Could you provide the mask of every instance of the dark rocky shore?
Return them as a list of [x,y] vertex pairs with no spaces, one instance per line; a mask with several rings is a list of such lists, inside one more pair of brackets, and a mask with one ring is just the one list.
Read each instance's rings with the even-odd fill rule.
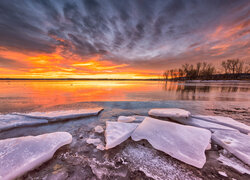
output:
[[231,104],[229,109],[224,108],[222,103],[214,108],[209,106],[207,109],[201,109],[198,103],[184,101],[178,103],[174,102],[105,102],[81,103],[56,106],[44,109],[35,109],[39,111],[76,109],[85,108],[101,107],[105,110],[97,116],[83,118],[69,121],[52,123],[50,124],[28,127],[23,127],[9,130],[0,133],[0,139],[31,135],[36,135],[58,131],[65,131],[70,133],[73,137],[72,143],[61,148],[56,152],[52,159],[18,179],[49,179],[53,180],[74,179],[139,179],[217,179],[241,179],[246,180],[250,179],[250,175],[241,173],[234,169],[225,165],[217,159],[221,156],[235,161],[243,167],[249,170],[250,168],[221,147],[212,142],[212,148],[206,152],[207,161],[202,169],[195,168],[171,157],[164,153],[156,150],[145,140],[135,142],[130,139],[112,149],[101,151],[95,148],[95,146],[86,143],[86,139],[90,137],[99,138],[104,142],[104,134],[99,134],[94,131],[94,127],[98,125],[104,127],[107,120],[112,121],[116,121],[119,115],[127,116],[132,115],[147,115],[149,109],[154,108],[174,107],[187,109],[194,114],[215,115],[229,116],[250,126],[250,115],[248,107],[235,104]]

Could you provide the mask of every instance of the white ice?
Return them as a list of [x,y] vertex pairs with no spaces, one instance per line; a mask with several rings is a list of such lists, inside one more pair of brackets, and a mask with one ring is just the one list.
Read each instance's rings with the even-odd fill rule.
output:
[[102,143],[102,141],[98,138],[89,138],[85,141],[89,144],[92,144],[97,146],[98,145]]
[[182,124],[198,127],[207,129],[213,132],[216,130],[224,130],[237,131],[239,130],[230,127],[215,123],[209,121],[205,121],[205,120],[192,117],[188,117],[190,118],[185,119],[187,118],[170,118],[173,120]]
[[129,138],[138,125],[137,123],[128,123],[116,122],[106,121],[106,128],[105,135],[106,145],[105,149],[109,149],[114,147],[120,144]]
[[218,172],[221,176],[228,177],[226,173],[223,171],[218,171]]
[[[134,172],[138,170],[144,172],[146,176],[153,178],[151,179],[160,180],[201,180],[201,178],[196,175],[193,171],[184,164],[172,158],[162,155],[158,155],[157,150],[138,144],[128,144],[122,151],[122,156],[118,158],[120,158],[122,162],[127,163],[129,163],[131,168]],[[127,161],[124,162],[123,158]]]
[[119,116],[117,120],[119,122],[129,123],[130,122],[142,122],[145,118],[147,116],[143,116],[136,115],[132,116]]
[[198,115],[194,115],[193,117],[207,121],[219,124],[236,129],[243,133],[247,134],[250,133],[250,126],[248,126],[231,118],[227,117],[219,116],[210,116]]
[[148,140],[148,141],[154,148],[162,151],[179,160],[196,167],[202,168],[206,160],[205,151],[210,141],[211,136],[211,132],[205,129],[197,128],[195,127],[182,125],[166,121],[163,121],[148,117],[138,126],[131,136],[133,140],[138,141],[144,139]]
[[52,158],[56,150],[62,146],[71,143],[73,137],[69,133],[65,132],[56,132],[54,133],[50,133],[37,136],[29,136],[0,140],[0,179],[7,180],[14,179],[39,166],[43,163]]
[[246,135],[236,131],[227,131],[217,130],[219,131],[215,131],[212,135],[212,140],[219,145],[230,152],[238,158],[248,165],[250,165],[250,136],[248,135]]
[[103,127],[98,125],[98,127],[97,125],[94,129],[96,133],[103,133],[104,131]]
[[250,176],[250,170],[249,166],[248,166],[244,164],[239,160],[234,157],[229,158],[224,156],[225,155],[220,154],[218,159],[216,160],[218,160],[224,164],[225,165],[231,167],[239,172],[243,174],[249,174]]
[[43,119],[34,119],[22,116],[16,115],[7,114],[5,115],[0,115],[0,132],[3,131],[18,127],[31,126],[33,125],[44,124],[48,123],[48,121]]
[[29,117],[45,119],[52,121],[58,121],[70,119],[80,118],[85,117],[98,115],[98,113],[104,109],[100,108],[90,108],[92,109],[88,109],[72,110],[65,110],[59,111],[41,112],[34,112],[22,114],[23,113],[14,113],[16,114],[25,116]]
[[149,115],[157,117],[161,117],[174,118],[185,118],[189,117],[191,113],[190,112],[183,109],[173,108],[161,108],[159,109],[151,109],[148,113]]

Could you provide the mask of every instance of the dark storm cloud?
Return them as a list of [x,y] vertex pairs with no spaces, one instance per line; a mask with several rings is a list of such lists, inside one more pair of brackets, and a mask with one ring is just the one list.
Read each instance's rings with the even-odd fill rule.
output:
[[15,60],[5,58],[1,57],[0,58],[0,68],[16,69],[17,67],[20,68],[27,68],[29,67],[25,64]]
[[[89,56],[100,54],[106,59],[118,62],[125,62],[136,66],[137,62],[143,62],[146,67],[156,67],[161,65],[152,65],[156,62],[160,62],[165,64],[174,60],[181,61],[187,53],[190,57],[198,56],[197,51],[193,52],[193,49],[199,47],[210,47],[215,42],[209,39],[208,35],[214,32],[219,25],[230,29],[231,27],[241,23],[245,24],[245,28],[236,35],[240,37],[249,38],[249,20],[250,4],[248,0],[209,0],[205,1],[193,0],[188,1],[184,0],[91,0],[63,0],[59,1],[45,0],[2,0],[0,3],[0,46],[6,47],[10,49],[44,52],[54,52],[57,46],[63,46],[63,51],[69,51],[73,54],[77,54],[81,56]],[[214,51],[208,51],[203,54],[214,53]],[[220,43],[225,40],[221,39]],[[143,66],[142,63],[138,66]]]

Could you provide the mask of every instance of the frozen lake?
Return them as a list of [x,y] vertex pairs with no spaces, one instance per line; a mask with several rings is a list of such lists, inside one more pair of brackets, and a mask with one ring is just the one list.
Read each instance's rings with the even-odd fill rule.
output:
[[[133,142],[130,138],[120,145],[107,151],[99,151],[92,145],[87,144],[87,138],[98,138],[105,143],[104,134],[97,134],[93,130],[97,125],[105,128],[106,121],[117,121],[118,116],[129,116],[136,115],[147,116],[150,109],[155,108],[182,108],[190,111],[193,115],[197,114],[206,115],[218,115],[232,118],[247,125],[250,125],[250,109],[249,82],[233,82],[193,83],[175,82],[149,81],[0,81],[0,112],[5,113],[18,112],[72,110],[101,107],[104,109],[98,116],[95,116],[60,122],[46,123],[38,125],[26,126],[10,129],[0,132],[0,139],[4,139],[25,136],[34,135],[34,136],[58,131],[71,133],[73,140],[70,145],[63,147],[54,155],[52,159],[37,169],[26,173],[22,179],[41,179],[42,177],[56,175],[55,171],[51,170],[59,165],[63,175],[71,177],[95,177],[103,168],[107,172],[110,177],[116,176],[147,177],[143,172],[147,172],[149,177],[163,177],[160,179],[195,179],[200,176],[203,179],[219,179],[218,170],[226,172],[228,176],[237,179],[250,179],[248,174],[243,175],[236,171],[224,166],[216,159],[221,154],[222,150],[218,149],[214,149],[207,151],[206,156],[207,160],[202,171],[189,165],[180,162],[162,152],[156,150],[146,141]],[[125,164],[121,163],[120,159],[126,159]]]
[[[239,108],[243,107],[248,109],[250,100],[250,82],[245,81],[217,82],[188,83],[182,82],[145,81],[36,81],[32,80],[18,81],[0,81],[0,113],[24,111],[31,111],[35,109],[51,107],[64,104],[73,104],[81,102],[120,101],[165,101],[170,102],[174,101],[178,104],[184,101],[189,101],[188,105],[194,103],[204,109],[211,108],[216,108],[223,105],[225,109],[232,104]],[[191,107],[185,107],[188,109]]]

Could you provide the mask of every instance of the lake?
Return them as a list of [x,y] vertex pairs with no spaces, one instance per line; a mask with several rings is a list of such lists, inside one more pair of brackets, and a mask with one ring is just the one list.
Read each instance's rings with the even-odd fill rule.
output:
[[205,107],[212,104],[216,106],[219,102],[226,107],[233,104],[247,108],[249,107],[250,97],[250,82],[244,81],[220,82],[199,82],[195,83],[179,82],[149,81],[83,81],[78,80],[70,81],[49,81],[27,80],[20,81],[15,80],[4,81],[0,81],[0,113],[20,111],[27,111],[35,109],[35,108],[48,107],[65,104],[72,104],[81,102],[106,101],[176,101],[176,103],[185,101],[194,102],[200,102],[200,105]]

